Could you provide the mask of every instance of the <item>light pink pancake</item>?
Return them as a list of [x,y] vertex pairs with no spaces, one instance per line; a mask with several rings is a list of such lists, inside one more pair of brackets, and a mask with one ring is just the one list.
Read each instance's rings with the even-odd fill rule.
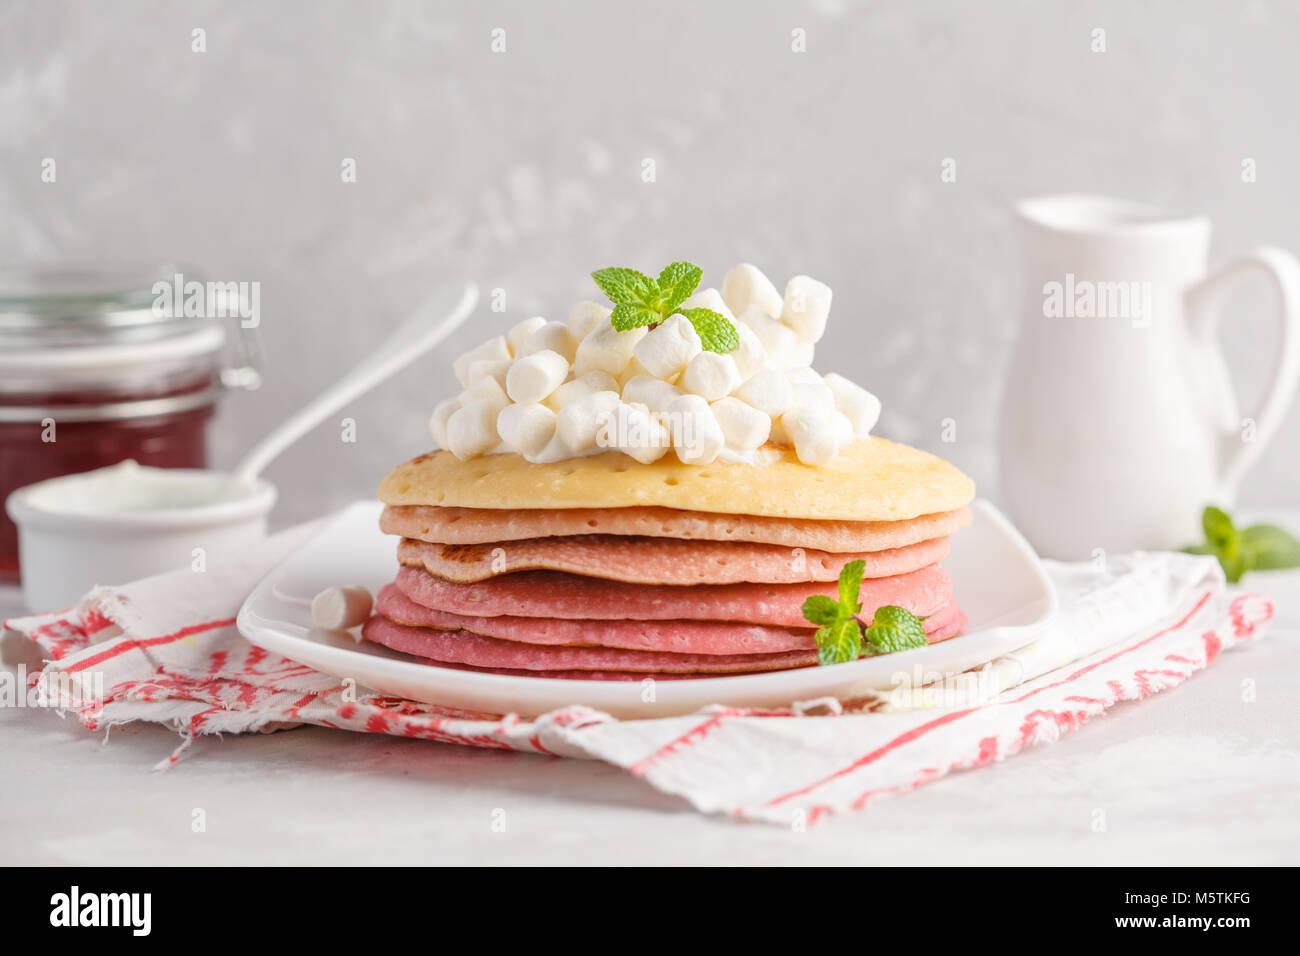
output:
[[865,522],[795,519],[690,512],[658,507],[636,507],[605,509],[475,509],[428,506],[388,506],[381,515],[380,528],[387,533],[436,543],[475,544],[582,534],[628,535],[663,538],[763,543],[840,553],[853,553],[893,549],[951,534],[971,523],[971,514],[968,507],[894,522]]
[[785,669],[816,663],[816,649],[769,654],[701,655],[629,650],[604,647],[578,647],[543,645],[501,640],[464,631],[450,631],[400,624],[381,616],[374,616],[364,626],[363,635],[366,639],[405,653],[435,660],[484,668],[505,668],[515,670],[580,670],[623,671],[648,674],[673,673],[739,673]]
[[[551,571],[523,571],[469,584],[444,581],[421,568],[401,567],[395,583],[410,600],[427,607],[474,617],[516,616],[592,620],[696,620],[742,622],[790,627],[807,626],[801,610],[804,599],[813,594],[837,595],[835,583],[697,585],[693,587],[629,584]],[[864,617],[869,619],[880,605],[903,606],[919,616],[927,616],[952,600],[952,581],[939,565],[931,565],[908,574],[864,580],[860,595]]]
[[[673,621],[584,620],[506,616],[500,617],[472,617],[428,608],[409,600],[394,583],[382,589],[374,602],[376,612],[400,624],[449,630],[466,630],[483,636],[534,644],[576,646],[603,646],[630,650],[713,655],[764,653],[816,649],[811,623],[802,628],[785,628],[739,623],[681,620]],[[932,642],[955,635],[964,621],[956,605],[950,602],[925,619],[926,632]]]
[[846,562],[864,560],[864,577],[879,578],[911,572],[946,558],[949,549],[948,538],[938,538],[894,549],[854,554],[837,554],[775,545],[740,542],[693,541],[605,535],[580,535],[472,545],[444,545],[404,538],[398,547],[397,558],[404,565],[421,567],[442,579],[460,582],[478,582],[504,573],[544,569],[632,583],[667,585],[823,582],[835,582]]

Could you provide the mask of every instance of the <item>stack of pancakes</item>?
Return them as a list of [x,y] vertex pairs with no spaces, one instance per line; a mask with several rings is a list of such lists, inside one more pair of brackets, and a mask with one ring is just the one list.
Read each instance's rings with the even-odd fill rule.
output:
[[877,607],[897,604],[924,618],[930,643],[957,635],[966,623],[940,562],[948,553],[948,535],[969,523],[973,482],[936,456],[874,437],[856,442],[826,466],[801,465],[791,450],[769,444],[753,464],[684,465],[670,457],[643,465],[616,451],[540,465],[508,453],[461,460],[441,450],[395,468],[380,487],[382,531],[400,536],[398,577],[380,592],[364,638],[443,666],[526,676],[622,680],[741,674],[816,664],[815,626],[802,615],[803,600],[815,593],[837,597],[837,576],[848,561],[865,561],[861,617],[869,623]]

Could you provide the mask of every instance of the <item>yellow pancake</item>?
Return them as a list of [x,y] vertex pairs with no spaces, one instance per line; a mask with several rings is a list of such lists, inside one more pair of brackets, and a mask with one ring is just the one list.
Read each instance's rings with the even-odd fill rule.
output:
[[378,497],[389,506],[417,505],[493,509],[664,507],[689,511],[812,519],[863,521],[896,521],[962,508],[974,498],[974,482],[944,459],[910,447],[874,437],[853,443],[828,464],[815,467],[800,464],[793,450],[770,445],[763,448],[763,464],[684,465],[672,453],[648,466],[617,452],[544,464],[533,464],[516,454],[487,455],[462,461],[447,451],[431,452],[398,466],[381,484]]

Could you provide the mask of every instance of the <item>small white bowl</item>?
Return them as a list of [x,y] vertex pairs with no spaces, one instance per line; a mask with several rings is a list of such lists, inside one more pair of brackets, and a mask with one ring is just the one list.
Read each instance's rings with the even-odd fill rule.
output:
[[[266,537],[267,516],[276,501],[276,487],[261,478],[240,485],[228,474],[212,470],[139,468],[131,461],[110,468],[50,479],[18,489],[7,498],[6,509],[19,531],[19,555],[24,601],[34,613],[70,608],[94,586],[120,584],[183,567],[197,570],[223,555],[232,555]],[[125,478],[135,483],[127,488],[115,470],[126,468]],[[114,483],[105,494],[106,479]]]

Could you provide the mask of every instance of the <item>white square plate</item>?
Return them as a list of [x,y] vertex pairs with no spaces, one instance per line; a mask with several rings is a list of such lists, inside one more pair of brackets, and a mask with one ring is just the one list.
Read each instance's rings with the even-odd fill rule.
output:
[[655,682],[651,694],[643,681],[593,681],[507,676],[441,667],[392,650],[312,627],[309,600],[325,587],[360,584],[376,593],[396,576],[395,539],[378,531],[379,502],[361,502],[344,509],[262,581],[242,606],[236,626],[252,643],[333,676],[354,679],[358,684],[386,694],[478,712],[532,716],[572,704],[583,704],[623,719],[682,715],[712,704],[777,708],[826,695],[849,700],[868,691],[894,688],[899,673],[950,674],[976,667],[1028,644],[1056,613],[1056,594],[1031,547],[999,511],[983,500],[973,503],[973,524],[952,536],[951,554],[943,563],[954,580],[956,599],[968,616],[968,630],[958,637],[916,650],[827,667],[813,667],[751,675]]

